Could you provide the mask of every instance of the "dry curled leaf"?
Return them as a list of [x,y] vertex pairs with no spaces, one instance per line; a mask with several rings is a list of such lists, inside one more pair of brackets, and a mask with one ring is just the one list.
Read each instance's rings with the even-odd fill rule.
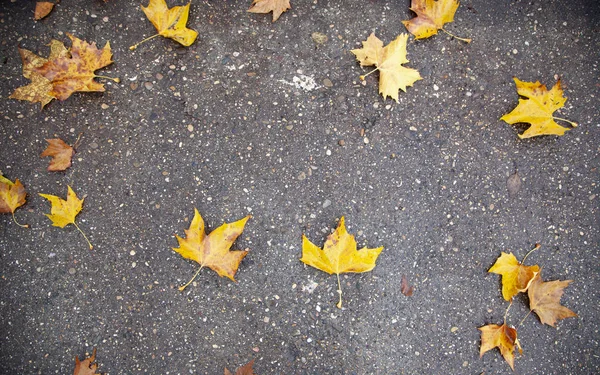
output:
[[401,293],[406,296],[410,296],[409,297],[413,295],[414,287],[409,285],[407,279],[405,275],[403,275],[401,281]]
[[94,248],[93,247],[87,237],[79,227],[75,221],[75,216],[82,210],[84,198],[80,200],[70,186],[68,186],[67,200],[64,200],[56,196],[47,194],[38,194],[51,202],[51,213],[46,215],[52,222],[54,227],[55,226],[62,228],[69,224],[73,224],[84,237],[88,243],[90,250]]
[[347,233],[345,226],[345,220],[343,216],[339,222],[337,229],[329,235],[322,249],[315,245],[303,234],[302,256],[301,261],[308,265],[330,274],[337,274],[338,284],[339,301],[337,305],[338,309],[342,307],[342,296],[341,285],[339,275],[342,273],[361,273],[370,271],[375,267],[377,259],[384,247],[380,247],[371,249],[365,247],[357,251],[357,246],[354,236]]
[[554,327],[557,320],[578,316],[574,312],[560,304],[560,300],[564,290],[573,280],[543,282],[540,275],[536,275],[528,290],[528,294],[530,302],[530,309],[536,313],[543,324],[547,324]]
[[251,6],[248,10],[248,12],[257,13],[266,13],[273,12],[273,17],[272,22],[277,21],[281,14],[291,8],[290,1],[288,0],[253,0]]
[[14,216],[15,210],[26,202],[26,192],[24,187],[17,178],[14,183],[5,177],[0,172],[0,213],[11,213],[14,221],[18,225],[26,228],[30,226],[24,225],[17,222]]
[[384,47],[383,42],[372,33],[363,44],[363,48],[351,50],[362,66],[375,66],[376,69],[361,77],[362,79],[378,69],[380,73],[379,86],[379,92],[385,99],[388,95],[393,99],[398,102],[398,90],[406,91],[406,88],[422,78],[417,70],[402,66],[402,64],[409,62],[407,58],[407,34],[401,34],[391,43]]
[[[254,360],[251,360],[250,362],[245,365],[238,368],[235,374],[236,375],[254,375],[254,373],[252,368],[253,366]],[[224,370],[224,375],[233,375],[226,367]]]
[[191,45],[196,39],[198,34],[195,30],[189,29],[186,27],[191,2],[184,6],[175,6],[169,9],[166,4],[165,0],[150,0],[147,7],[141,6],[141,8],[147,17],[154,26],[158,33],[130,47],[131,50],[135,50],[138,45],[159,35],[172,39],[186,47]]
[[58,138],[54,139],[45,139],[48,143],[47,147],[40,155],[40,157],[45,157],[49,156],[53,157],[48,166],[48,171],[63,171],[70,167],[73,154],[74,154],[74,149],[62,140]]
[[91,357],[87,358],[80,362],[78,356],[75,357],[75,364],[74,375],[101,375],[96,373],[98,367],[98,363],[94,363],[96,355],[96,348],[94,348],[93,352]]
[[546,86],[542,84],[538,81],[534,83],[521,81],[515,77],[514,78],[518,94],[527,99],[519,99],[519,105],[509,113],[499,118],[509,124],[524,123],[530,123],[531,125],[524,133],[518,135],[520,139],[543,135],[556,135],[561,136],[570,129],[559,125],[555,120],[567,121],[571,126],[576,127],[576,123],[565,119],[553,116],[554,112],[563,107],[567,99],[563,95],[560,79],[549,92]]
[[481,338],[480,357],[482,357],[484,353],[496,347],[500,350],[501,354],[514,371],[514,354],[515,344],[522,355],[522,350],[517,337],[517,333],[516,329],[508,326],[505,323],[500,326],[493,324],[488,325],[478,328],[481,332]]
[[488,272],[502,275],[502,293],[505,300],[510,301],[514,296],[520,292],[525,292],[528,288],[536,275],[541,271],[538,265],[526,266],[520,263],[512,253],[507,254],[503,252],[493,266],[488,271]]
[[214,230],[207,236],[205,233],[205,227],[204,222],[199,212],[195,209],[194,217],[189,227],[189,229],[185,230],[186,238],[182,238],[176,235],[180,247],[172,249],[177,252],[183,257],[194,261],[201,265],[200,269],[192,279],[186,284],[178,289],[182,291],[191,283],[199,272],[204,267],[208,267],[217,272],[220,277],[227,277],[233,281],[239,265],[243,258],[247,255],[248,251],[231,251],[229,250],[233,243],[242,232],[246,223],[251,216],[246,216],[245,218],[229,224],[225,223]]
[[34,19],[36,20],[40,20],[47,16],[52,10],[55,4],[51,2],[42,1],[38,1],[35,8],[34,15]]
[[471,39],[459,38],[449,33],[443,28],[444,24],[449,23],[454,21],[454,15],[459,5],[458,0],[412,0],[410,9],[418,16],[410,20],[401,21],[410,33],[414,35],[416,39],[424,39],[436,34],[441,30],[453,37],[468,43],[471,42]]

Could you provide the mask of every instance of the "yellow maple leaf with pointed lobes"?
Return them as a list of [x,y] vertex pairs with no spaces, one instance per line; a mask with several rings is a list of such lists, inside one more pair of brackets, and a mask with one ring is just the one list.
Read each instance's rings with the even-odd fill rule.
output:
[[88,243],[90,250],[94,248],[85,234],[80,228],[75,221],[77,214],[82,210],[84,199],[80,200],[70,186],[68,186],[67,200],[64,200],[56,196],[47,194],[38,194],[52,203],[51,204],[51,214],[44,214],[52,221],[53,225],[62,228],[69,224],[73,224],[84,237]]
[[0,171],[0,213],[11,213],[15,224],[25,228],[29,228],[29,225],[18,223],[14,215],[15,210],[26,202],[26,192],[24,187],[17,178],[14,183],[5,177],[4,177]]
[[377,258],[383,249],[383,247],[374,248],[370,249],[365,247],[357,251],[357,246],[354,236],[347,233],[345,226],[345,218],[341,217],[337,229],[329,235],[322,249],[315,245],[303,234],[302,258],[300,260],[306,264],[328,273],[337,275],[339,300],[337,307],[342,309],[342,293],[339,275],[342,273],[361,273],[370,271],[375,267]]
[[207,236],[205,233],[205,222],[196,208],[194,216],[188,230],[185,230],[186,238],[182,238],[176,235],[180,248],[172,248],[183,257],[197,262],[201,267],[191,280],[183,286],[178,289],[182,291],[196,278],[202,268],[208,267],[217,272],[219,276],[228,278],[235,282],[234,277],[241,261],[247,255],[248,251],[231,251],[229,250],[233,243],[243,231],[246,223],[252,216],[247,216],[242,219],[232,223],[225,223],[214,230]]
[[156,29],[158,33],[149,37],[130,47],[130,50],[135,50],[140,44],[160,35],[164,37],[172,39],[186,47],[191,45],[197,38],[198,32],[192,29],[188,29],[186,25],[188,20],[189,12],[191,1],[186,6],[175,6],[169,9],[166,4],[165,0],[150,0],[147,7],[141,6],[141,8],[147,17]]
[[530,310],[534,311],[538,316],[543,324],[547,324],[554,327],[557,320],[578,316],[573,311],[560,304],[560,300],[564,290],[573,280],[543,282],[540,275],[536,275],[528,290],[528,295],[530,302]]
[[458,37],[450,33],[443,28],[444,24],[449,23],[454,21],[454,15],[459,5],[458,0],[412,0],[410,9],[418,16],[410,20],[401,21],[410,33],[414,35],[416,39],[422,39],[427,38],[438,33],[438,30],[442,30],[449,35],[470,44],[471,39],[463,38]]
[[514,78],[518,94],[528,99],[519,99],[519,104],[514,110],[499,119],[509,124],[522,123],[530,123],[531,125],[524,133],[517,136],[522,139],[542,135],[555,135],[562,136],[569,128],[562,127],[554,120],[561,120],[569,123],[571,126],[576,127],[577,123],[561,118],[553,116],[553,113],[564,106],[567,98],[563,96],[560,79],[549,92],[546,86],[538,82],[524,82],[515,77]]
[[360,77],[362,81],[367,76],[377,70],[380,72],[379,87],[379,93],[386,99],[388,95],[398,103],[398,90],[400,89],[405,92],[407,87],[412,85],[418,80],[422,79],[419,73],[416,69],[408,68],[401,65],[410,61],[407,58],[407,46],[408,34],[401,34],[393,41],[384,47],[383,42],[372,33],[363,44],[363,48],[350,50],[357,58],[361,66],[376,66],[376,69]]
[[520,292],[525,292],[528,288],[536,275],[541,271],[538,265],[526,266],[519,262],[515,256],[511,253],[508,254],[503,252],[493,266],[488,271],[488,272],[502,275],[502,293],[505,300],[510,301],[514,296]]
[[514,354],[515,344],[518,348],[520,353],[522,354],[522,350],[517,337],[517,330],[508,326],[505,323],[501,326],[494,324],[488,325],[478,328],[481,332],[481,336],[480,357],[482,357],[484,353],[496,347],[498,347],[502,355],[506,361],[514,372]]
[[266,13],[273,12],[273,17],[272,22],[275,22],[280,17],[282,13],[292,8],[289,0],[253,0],[251,6],[248,10],[248,12],[257,13]]

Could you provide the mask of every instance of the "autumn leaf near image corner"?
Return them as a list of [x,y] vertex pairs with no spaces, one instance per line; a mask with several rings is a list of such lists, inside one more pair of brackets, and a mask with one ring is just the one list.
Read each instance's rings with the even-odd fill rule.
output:
[[337,308],[342,308],[342,295],[341,284],[339,275],[342,273],[358,273],[369,272],[375,267],[377,258],[383,249],[383,247],[374,248],[370,249],[365,247],[357,251],[357,246],[354,236],[347,233],[345,226],[345,218],[341,217],[337,229],[329,235],[322,249],[315,245],[303,234],[302,257],[300,260],[304,263],[327,273],[337,275],[339,300],[337,304]]
[[71,166],[72,158],[74,151],[73,147],[64,142],[62,139],[57,138],[53,139],[45,139],[48,143],[47,147],[40,155],[40,157],[45,157],[50,156],[52,158],[47,169],[49,171],[63,171]]
[[449,23],[454,21],[454,15],[459,5],[458,0],[412,0],[410,10],[417,14],[413,19],[402,21],[408,31],[415,36],[415,39],[421,39],[428,38],[438,33],[438,30],[441,30],[452,37],[467,43],[472,41],[468,38],[461,38],[454,35],[444,29],[444,24]]
[[197,209],[195,209],[194,216],[190,224],[189,229],[185,230],[186,238],[182,238],[176,235],[180,247],[172,249],[184,258],[192,260],[200,264],[200,268],[189,282],[179,288],[180,292],[190,285],[204,267],[208,267],[217,273],[220,277],[227,277],[233,281],[235,281],[234,277],[241,261],[247,255],[248,251],[229,251],[230,248],[238,236],[242,234],[245,224],[251,218],[250,214],[242,219],[232,223],[225,223],[214,230],[208,235],[206,235],[204,221]]
[[509,113],[504,115],[500,119],[512,125],[518,123],[528,123],[532,125],[522,134],[517,135],[522,139],[543,135],[554,135],[561,136],[570,129],[559,125],[555,120],[563,121],[568,123],[573,127],[577,127],[577,123],[571,121],[563,118],[553,116],[554,112],[563,107],[567,99],[563,94],[560,78],[549,92],[546,86],[542,84],[538,81],[534,82],[524,82],[515,77],[514,78],[518,94],[526,99],[519,99],[518,106]]
[[34,15],[34,20],[40,20],[46,17],[52,10],[55,4],[51,2],[42,1],[38,1],[35,8]]
[[73,224],[79,232],[83,235],[89,246],[91,251],[93,247],[86,235],[80,228],[75,221],[75,216],[82,210],[84,198],[80,200],[70,186],[68,186],[67,200],[64,200],[56,196],[47,194],[38,194],[52,203],[51,204],[51,214],[45,214],[52,222],[54,226],[62,228],[69,224]]
[[272,22],[275,22],[280,17],[282,13],[287,11],[287,10],[291,9],[290,0],[253,0],[251,7],[247,10],[248,12],[266,14],[266,13],[273,12]]
[[[236,370],[235,375],[254,375],[253,368],[252,369],[254,361],[255,360],[251,360],[250,362],[245,365],[240,367]],[[226,367],[224,370],[224,375],[233,375]]]
[[573,311],[560,304],[560,300],[564,292],[564,290],[573,280],[558,281],[560,280],[546,282],[542,281],[541,276],[537,275],[531,284],[528,290],[528,295],[530,302],[530,309],[536,313],[542,323],[555,327],[557,321],[562,319],[578,316]]
[[14,215],[15,210],[26,202],[26,191],[24,187],[17,178],[14,183],[5,177],[4,177],[0,171],[0,213],[11,213],[14,223],[24,228],[28,228],[30,225],[18,223]]
[[140,6],[147,17],[157,30],[157,33],[141,41],[130,47],[130,50],[135,50],[139,45],[160,35],[161,36],[172,39],[184,46],[189,47],[196,39],[198,34],[195,30],[189,29],[186,26],[188,19],[191,1],[186,6],[175,6],[169,9],[166,4],[165,0],[150,0],[148,6]]
[[540,271],[539,265],[526,266],[519,262],[515,256],[511,253],[506,253],[502,252],[501,256],[497,259],[495,263],[487,272],[499,274],[502,276],[502,292],[503,298],[507,301],[509,301],[518,293],[527,291],[534,278]]
[[379,93],[386,99],[388,95],[398,103],[398,90],[406,91],[407,87],[412,85],[418,80],[422,79],[419,72],[415,69],[405,67],[401,65],[410,61],[407,58],[407,46],[408,34],[401,34],[393,41],[384,47],[383,42],[372,33],[366,40],[362,42],[363,48],[350,50],[355,55],[361,66],[376,66],[374,70],[359,77],[363,81],[365,77],[377,70],[380,72],[379,83]]
[[522,355],[522,350],[517,337],[517,332],[515,328],[510,327],[505,323],[501,326],[494,324],[488,325],[478,328],[481,332],[480,358],[484,355],[484,353],[496,347],[499,349],[506,362],[510,365],[511,368],[514,372],[514,353],[515,345],[517,346],[521,355]]
[[82,361],[79,360],[78,356],[75,357],[75,366],[73,375],[101,375],[96,373],[98,367],[98,363],[94,363],[96,355],[96,348],[94,348],[93,352],[91,357],[87,358]]

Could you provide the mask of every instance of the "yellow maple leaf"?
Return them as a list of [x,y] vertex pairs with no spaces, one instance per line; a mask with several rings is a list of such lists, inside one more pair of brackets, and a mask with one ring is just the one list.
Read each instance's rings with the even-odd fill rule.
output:
[[472,39],[460,38],[450,33],[443,28],[443,25],[454,21],[454,15],[459,5],[458,0],[412,0],[410,9],[418,16],[410,20],[401,21],[410,33],[414,35],[416,39],[424,39],[436,34],[440,30],[457,39],[470,43]]
[[217,272],[220,277],[227,277],[233,281],[239,265],[243,258],[247,255],[248,251],[231,251],[229,250],[235,240],[243,231],[245,225],[250,216],[229,224],[225,223],[214,230],[207,236],[205,233],[205,228],[204,221],[196,208],[195,210],[194,217],[189,227],[189,229],[185,230],[186,238],[182,238],[176,235],[180,248],[172,248],[183,257],[197,262],[201,267],[190,281],[178,289],[182,291],[192,282],[199,273],[202,268],[208,267]]
[[481,332],[481,336],[480,357],[482,357],[484,353],[496,347],[498,347],[503,357],[514,371],[514,354],[515,344],[519,349],[519,350],[522,355],[522,350],[517,337],[517,330],[508,326],[505,323],[500,326],[493,324],[488,325],[478,328]]
[[552,116],[554,112],[563,107],[567,99],[563,95],[560,79],[549,92],[546,86],[542,84],[538,81],[534,83],[521,81],[516,77],[514,77],[518,94],[528,99],[519,99],[519,104],[514,110],[499,119],[509,124],[522,123],[530,123],[531,125],[524,133],[518,135],[520,139],[543,135],[555,135],[562,136],[569,129],[561,126],[554,120],[561,120],[567,122],[575,128],[577,123],[561,118]]
[[337,275],[338,285],[339,301],[337,305],[338,309],[342,307],[342,292],[339,274],[344,273],[361,273],[370,271],[375,267],[377,259],[384,247],[380,247],[371,249],[365,247],[358,251],[354,236],[347,233],[345,226],[345,218],[341,217],[337,229],[329,235],[322,249],[315,245],[303,234],[302,258],[300,260],[306,264],[328,273]]
[[573,311],[565,307],[560,304],[560,299],[563,294],[564,290],[573,280],[543,282],[540,275],[536,275],[528,290],[528,295],[530,302],[530,310],[535,311],[543,324],[547,324],[554,327],[557,320],[578,316]]
[[253,0],[251,6],[248,10],[248,12],[257,13],[266,13],[273,12],[273,17],[272,22],[275,22],[280,16],[284,12],[291,8],[290,1],[288,0]]
[[418,80],[422,79],[417,69],[407,68],[401,65],[408,62],[406,46],[408,34],[401,34],[391,43],[384,47],[383,42],[372,33],[363,44],[363,48],[350,50],[355,55],[362,66],[376,66],[376,69],[360,77],[362,81],[368,75],[378,70],[380,71],[379,88],[379,92],[385,99],[388,95],[393,99],[398,102],[398,90],[406,91],[407,86],[411,86]]
[[141,8],[147,17],[156,29],[158,33],[149,37],[130,47],[130,50],[135,50],[140,44],[160,35],[174,40],[186,47],[191,45],[196,39],[198,34],[195,30],[189,29],[186,26],[188,18],[191,1],[185,6],[175,6],[169,9],[166,4],[165,0],[150,0],[147,7],[141,6]]
[[17,222],[14,215],[15,210],[26,202],[26,192],[24,187],[17,178],[14,183],[5,177],[0,172],[0,213],[11,213],[15,224],[25,228],[29,227],[28,225],[24,225]]
[[75,216],[82,210],[84,198],[80,200],[70,186],[68,186],[67,200],[64,200],[56,196],[47,194],[38,194],[51,202],[51,214],[44,214],[52,221],[53,225],[62,228],[69,224],[73,224],[84,237],[88,243],[90,250],[94,248],[85,234],[79,227],[75,221]]
[[528,288],[536,275],[539,273],[540,269],[538,265],[530,266],[526,266],[519,262],[515,256],[512,253],[508,254],[503,252],[493,266],[488,271],[488,272],[502,275],[502,293],[505,300],[510,301],[514,296],[520,292],[525,292]]

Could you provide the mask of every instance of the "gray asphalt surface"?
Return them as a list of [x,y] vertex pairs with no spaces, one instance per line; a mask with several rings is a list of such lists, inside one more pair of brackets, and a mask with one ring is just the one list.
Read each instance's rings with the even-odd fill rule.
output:
[[[424,76],[395,102],[377,95],[377,73],[360,82],[362,70],[351,53],[372,31],[387,44],[406,28],[399,21],[413,17],[408,1],[295,1],[275,24],[269,16],[246,13],[251,1],[193,1],[188,25],[201,35],[187,48],[159,37],[131,52],[127,47],[155,32],[135,1],[63,0],[44,21],[32,21],[34,1],[5,1],[0,4],[0,97],[0,169],[11,181],[19,177],[28,191],[27,204],[16,211],[17,220],[32,225],[28,230],[16,226],[9,215],[0,216],[0,373],[5,374],[72,374],[75,358],[98,348],[99,370],[109,374],[221,374],[254,359],[256,374],[507,374],[512,372],[496,349],[479,358],[479,326],[502,322],[507,303],[501,298],[500,277],[486,272],[503,250],[522,258],[538,241],[543,246],[527,260],[542,267],[545,280],[573,279],[561,301],[580,316],[560,321],[557,328],[542,325],[533,313],[517,330],[525,355],[515,357],[515,374],[591,374],[600,373],[598,300],[600,124],[598,120],[599,93],[600,7],[598,1],[463,1],[448,31],[474,40],[468,45],[441,34],[423,41],[408,40],[408,64]],[[51,38],[68,43],[67,32],[101,46],[110,40],[116,62],[98,73],[123,79],[120,84],[106,82],[106,93],[77,93],[64,102],[54,101],[41,112],[38,104],[6,99],[15,88],[26,84],[17,49],[19,45],[46,57]],[[251,250],[239,267],[236,284],[206,269],[183,294],[177,290],[198,268],[171,250],[191,219],[196,206],[212,230],[222,223],[254,215],[233,248]],[[320,245],[342,216],[361,247],[385,246],[372,273],[343,275],[345,309],[337,309],[336,278],[300,263],[302,233]],[[508,125],[498,119],[518,104],[513,76],[552,86],[560,76],[568,101],[556,114],[581,124],[564,135],[521,140],[516,135],[525,127]],[[51,207],[38,193],[66,196],[68,183],[86,203],[77,220],[96,248],[91,252],[74,226],[59,230],[44,216]],[[72,145],[81,133],[81,142],[71,168],[61,173],[46,172],[48,160],[39,158],[48,138],[59,137]],[[526,296],[516,298],[507,321],[516,326],[528,310]],[[400,294],[402,274],[416,287],[412,298]],[[507,180],[517,172],[522,185],[509,196]],[[328,41],[319,47],[310,36],[314,31],[327,35]]]

